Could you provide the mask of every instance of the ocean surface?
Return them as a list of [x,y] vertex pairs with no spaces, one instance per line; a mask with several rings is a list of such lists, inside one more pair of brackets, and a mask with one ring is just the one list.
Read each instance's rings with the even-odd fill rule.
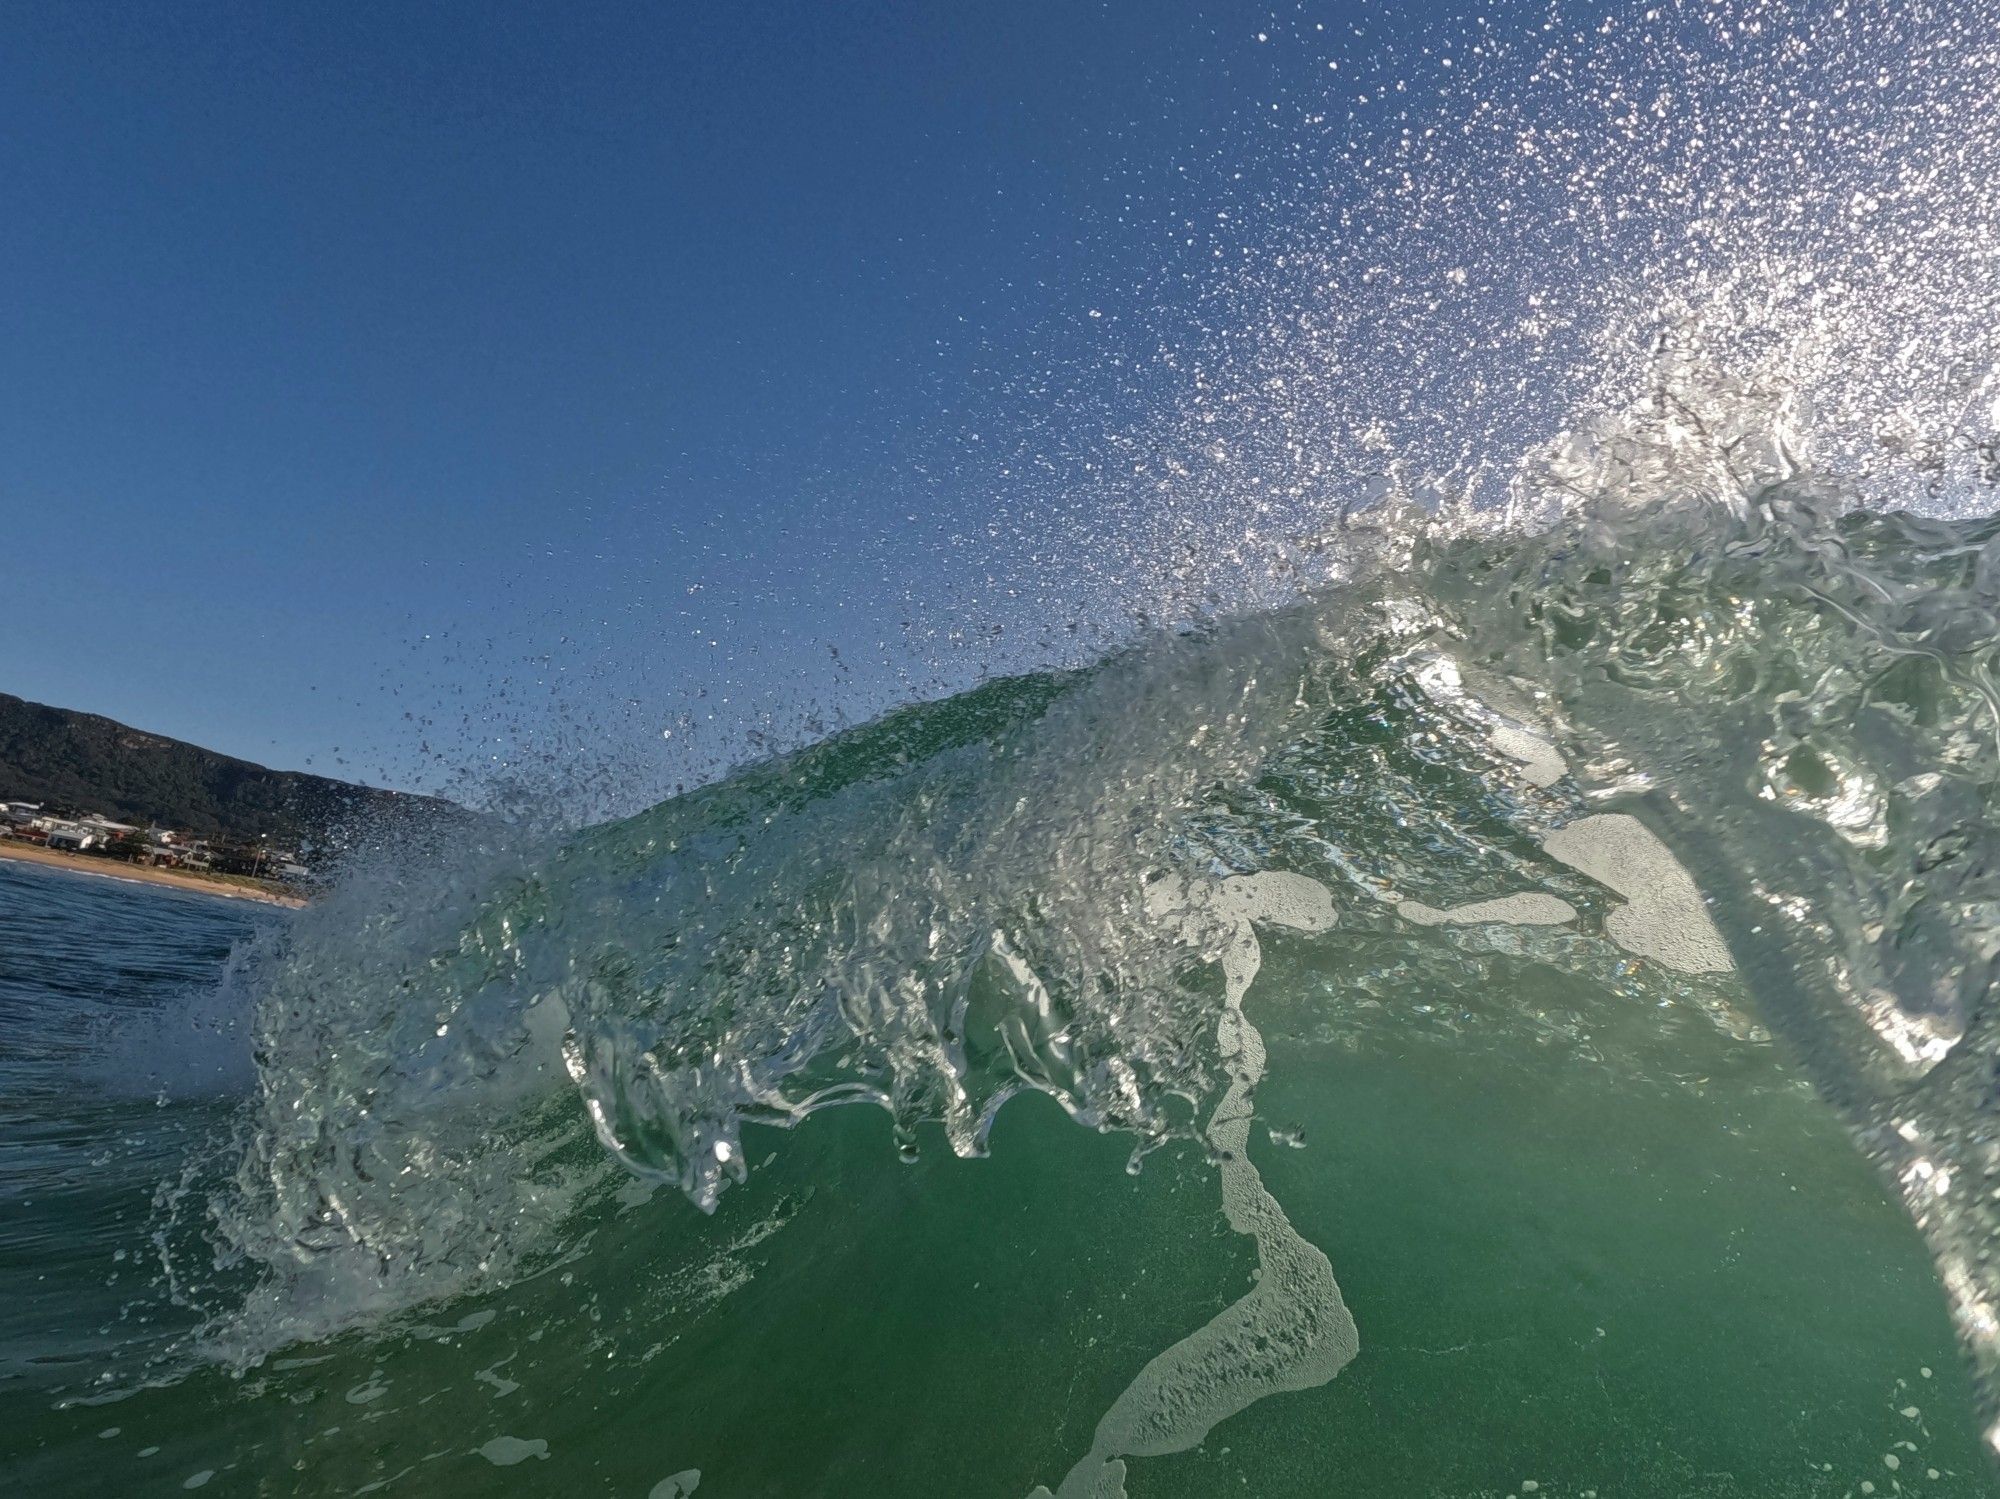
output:
[[1311,603],[1140,643],[1086,671],[1007,679],[830,739],[619,823],[491,850],[478,880],[387,873],[292,915],[28,869],[0,869],[2,1462],[17,1492],[933,1494],[1932,1495],[1994,1492],[1975,1374],[1982,1247],[1990,1238],[1982,1090],[1994,744],[1987,688],[2000,525],[1890,517],[1778,483],[1739,513],[1693,500],[1520,536],[1446,535]]

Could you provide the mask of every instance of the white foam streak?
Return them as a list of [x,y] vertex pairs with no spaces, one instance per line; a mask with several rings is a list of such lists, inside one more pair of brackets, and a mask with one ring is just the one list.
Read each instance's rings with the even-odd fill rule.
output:
[[1205,1130],[1220,1176],[1223,1212],[1232,1229],[1256,1242],[1260,1274],[1252,1291],[1148,1363],[1100,1420],[1090,1451],[1066,1476],[1055,1499],[1123,1499],[1126,1457],[1163,1455],[1193,1448],[1218,1423],[1270,1394],[1313,1388],[1333,1378],[1359,1351],[1359,1339],[1325,1254],[1299,1237],[1248,1156],[1254,1093],[1268,1060],[1260,1033],[1243,1012],[1243,1001],[1263,962],[1254,927],[1264,923],[1313,934],[1335,924],[1326,887],[1296,874],[1268,873],[1228,879],[1215,888],[1170,877],[1156,882],[1147,893],[1150,912],[1178,923],[1188,942],[1203,943],[1220,923],[1226,1005],[1217,1025],[1217,1045],[1231,1079]]

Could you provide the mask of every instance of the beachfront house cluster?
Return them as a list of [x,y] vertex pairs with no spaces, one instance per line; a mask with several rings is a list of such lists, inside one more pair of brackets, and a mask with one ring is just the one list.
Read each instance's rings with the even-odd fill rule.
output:
[[101,814],[85,813],[22,801],[0,801],[0,836],[43,846],[51,850],[118,858],[154,866],[247,875],[297,883],[310,877],[296,850],[275,845],[265,838],[250,843],[205,840],[172,828],[121,823]]

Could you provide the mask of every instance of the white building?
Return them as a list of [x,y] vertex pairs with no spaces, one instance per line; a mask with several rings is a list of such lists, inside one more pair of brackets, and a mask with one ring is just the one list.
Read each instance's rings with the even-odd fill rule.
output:
[[77,819],[79,825],[91,831],[97,836],[100,846],[107,846],[129,836],[137,834],[141,831],[137,826],[115,822],[99,814]]

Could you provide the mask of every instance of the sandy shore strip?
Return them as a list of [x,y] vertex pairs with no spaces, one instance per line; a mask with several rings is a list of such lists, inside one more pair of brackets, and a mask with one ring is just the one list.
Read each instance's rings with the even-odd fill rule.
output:
[[79,873],[136,883],[162,885],[223,898],[246,900],[293,908],[302,907],[307,903],[303,897],[276,889],[232,882],[183,871],[136,864],[104,857],[55,851],[13,839],[0,838],[0,858],[45,865]]

